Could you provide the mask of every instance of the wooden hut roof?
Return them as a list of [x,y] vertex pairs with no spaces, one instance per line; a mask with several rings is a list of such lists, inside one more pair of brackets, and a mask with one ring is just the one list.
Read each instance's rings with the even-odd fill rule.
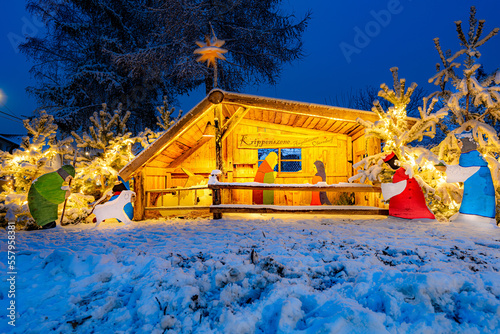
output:
[[154,142],[146,148],[119,172],[120,176],[126,180],[139,170],[146,164],[151,163],[158,167],[175,167],[182,160],[203,145],[207,140],[202,136],[207,123],[213,121],[215,106],[221,105],[222,117],[227,120],[226,127],[240,123],[250,122],[254,125],[260,124],[264,127],[275,127],[284,129],[292,127],[296,131],[306,131],[310,133],[316,131],[324,131],[352,136],[360,136],[364,128],[355,121],[359,118],[374,122],[380,120],[374,112],[278,99],[223,91],[215,89]]

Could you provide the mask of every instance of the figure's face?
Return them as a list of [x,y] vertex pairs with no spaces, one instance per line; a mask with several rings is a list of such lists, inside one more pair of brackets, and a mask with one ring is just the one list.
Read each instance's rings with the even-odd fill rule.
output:
[[276,166],[278,158],[276,153],[272,152],[271,152],[266,159],[268,162],[270,166],[270,167],[274,169],[275,165]]
[[65,182],[69,183],[69,182],[74,178],[70,175],[66,177]]
[[462,154],[470,152],[474,150],[477,150],[478,147],[477,142],[468,138],[464,138],[462,139],[458,139],[458,145],[460,148]]
[[313,165],[313,172],[316,173],[318,172],[317,167],[314,163]]

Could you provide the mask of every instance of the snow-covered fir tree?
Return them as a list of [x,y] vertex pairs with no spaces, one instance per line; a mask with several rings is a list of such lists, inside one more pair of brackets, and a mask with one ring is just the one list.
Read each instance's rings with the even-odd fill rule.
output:
[[23,122],[29,136],[23,138],[23,143],[19,149],[14,150],[12,154],[6,152],[0,151],[0,176],[10,180],[7,185],[4,185],[3,190],[0,194],[0,220],[4,225],[7,220],[24,223],[30,219],[27,203],[27,194],[32,182],[41,175],[57,170],[64,162],[64,156],[72,151],[71,144],[72,138],[58,141],[56,137],[57,131],[57,126],[54,122],[54,117],[42,110],[37,117],[31,120],[24,120]]
[[158,127],[164,131],[168,130],[168,129],[180,119],[182,115],[182,110],[179,110],[178,114],[175,118],[174,116],[175,112],[175,107],[170,107],[168,103],[167,97],[164,97],[163,101],[163,105],[156,108],[159,114],[159,116],[157,116],[157,123]]
[[455,135],[464,131],[472,130],[473,135],[479,146],[478,151],[482,153],[490,168],[496,190],[497,206],[497,221],[500,221],[500,145],[499,134],[495,127],[500,119],[500,71],[496,71],[482,78],[480,59],[481,54],[478,48],[499,33],[499,28],[495,28],[483,37],[485,21],[476,19],[476,8],[471,6],[469,21],[469,31],[465,34],[460,20],[455,22],[457,32],[461,48],[453,54],[449,52],[443,52],[438,38],[434,39],[435,45],[440,57],[441,63],[437,65],[437,74],[428,80],[442,89],[434,94],[440,97],[444,104],[443,110],[449,111],[453,128],[447,134],[446,138],[434,150],[440,159],[448,163],[457,163],[460,152]]
[[423,107],[419,107],[420,118],[416,119],[407,117],[407,106],[417,85],[413,82],[407,90],[405,79],[399,79],[397,68],[391,68],[395,85],[391,90],[386,84],[382,84],[378,95],[390,103],[390,107],[384,110],[378,100],[374,101],[372,111],[378,115],[380,121],[372,122],[360,119],[356,120],[366,128],[365,132],[366,138],[375,137],[384,142],[383,153],[368,156],[353,166],[361,169],[356,175],[350,178],[350,182],[357,180],[390,183],[394,172],[387,164],[383,163],[383,158],[393,151],[397,156],[401,167],[405,168],[407,175],[416,179],[424,190],[427,195],[431,209],[440,212],[447,213],[442,201],[449,205],[453,202],[449,194],[456,194],[457,192],[453,187],[445,183],[444,179],[434,166],[439,160],[429,149],[411,145],[427,136],[433,138],[436,132],[436,124],[448,114],[444,111],[433,111],[438,98],[429,101],[424,99]]
[[28,89],[55,116],[62,132],[87,128],[89,117],[105,101],[112,109],[120,102],[124,103],[124,107],[132,112],[130,126],[133,133],[138,133],[146,127],[155,130],[155,108],[163,96],[168,96],[170,101],[202,85],[211,90],[213,77],[212,69],[196,62],[195,43],[211,33],[211,27],[230,44],[231,55],[226,62],[218,67],[219,87],[228,90],[235,90],[249,83],[276,82],[284,65],[302,57],[303,53],[301,38],[309,20],[309,13],[300,18],[286,13],[280,7],[282,0],[229,0],[223,1],[163,0],[140,1],[122,0],[83,1],[79,0],[27,0],[27,9],[44,23],[43,33],[27,37],[27,42],[20,46],[20,50],[33,60],[32,72],[37,80],[37,85]]
[[[495,28],[482,39],[485,20],[476,21],[475,8],[471,6],[468,34],[464,34],[461,21],[455,22],[461,49],[454,54],[448,51],[443,52],[438,38],[434,39],[442,64],[437,64],[437,74],[429,80],[441,89],[425,98],[423,108],[419,108],[421,118],[411,127],[407,121],[405,107],[411,95],[412,87],[404,94],[404,81],[397,82],[397,72],[393,68],[394,82],[394,90],[390,90],[383,84],[379,95],[395,105],[386,111],[381,108],[379,103],[375,100],[372,110],[379,115],[380,121],[373,123],[358,120],[367,127],[366,136],[375,136],[385,141],[384,152],[364,159],[355,166],[363,169],[350,180],[360,179],[363,183],[366,179],[378,182],[390,182],[391,170],[387,168],[381,159],[390,151],[394,151],[407,173],[415,177],[424,190],[429,206],[438,218],[448,218],[459,210],[462,194],[462,185],[458,183],[446,183],[444,175],[435,168],[435,164],[442,162],[449,164],[458,164],[460,150],[455,134],[472,129],[474,138],[479,144],[479,150],[487,161],[491,170],[496,191],[497,205],[497,222],[500,214],[500,145],[499,134],[494,127],[500,119],[500,72],[498,71],[481,79],[481,66],[477,61],[481,55],[478,48],[498,33],[499,29]],[[434,136],[438,122],[446,136],[443,141],[431,149],[408,145],[415,140],[421,140],[423,136]],[[450,129],[443,125],[445,114],[447,123],[452,125]],[[442,106],[437,112],[432,112],[437,105]],[[456,62],[462,58],[462,63]]]
[[[29,136],[24,138],[21,148],[11,153],[0,151],[1,164],[0,177],[8,178],[10,181],[0,194],[0,220],[3,225],[9,220],[21,223],[31,222],[27,201],[27,194],[33,180],[41,175],[56,170],[63,164],[75,164],[76,174],[71,186],[72,193],[67,202],[64,217],[62,224],[77,223],[85,220],[90,210],[90,205],[96,198],[100,198],[103,192],[111,188],[117,179],[118,171],[133,159],[132,148],[134,144],[144,147],[148,145],[163,132],[154,132],[148,129],[136,137],[132,137],[126,126],[130,116],[130,111],[124,111],[120,104],[114,112],[109,112],[106,104],[102,104],[102,109],[99,113],[95,112],[90,119],[92,126],[81,135],[73,131],[72,136],[62,140],[57,139],[57,126],[54,122],[54,117],[42,111],[38,117],[31,121],[25,120],[24,124]],[[158,125],[163,129],[167,129],[171,126],[180,118],[182,111],[174,118],[175,108],[169,108],[166,98],[163,105],[157,108],[159,114]],[[76,141],[76,149],[71,142]]]
[[112,187],[117,178],[118,171],[132,159],[131,147],[137,139],[131,137],[131,133],[127,131],[127,122],[130,116],[130,112],[124,112],[120,104],[112,114],[107,109],[107,105],[103,104],[100,113],[95,112],[90,119],[92,126],[80,136],[74,130],[72,134],[76,143],[76,160],[75,167],[76,173],[71,185],[72,194],[68,199],[63,224],[84,222],[91,209],[90,204],[96,199],[101,197],[102,193]]
[[96,111],[90,120],[93,125],[89,127],[89,131],[80,136],[75,132],[71,132],[77,144],[79,158],[77,160],[74,190],[89,195],[100,196],[103,191],[112,186],[117,179],[118,171],[130,161],[133,157],[131,150],[132,146],[137,139],[131,137],[131,133],[127,131],[127,122],[130,115],[129,111],[123,112],[121,105],[111,114],[107,109],[107,105],[103,104],[102,109],[98,114]]

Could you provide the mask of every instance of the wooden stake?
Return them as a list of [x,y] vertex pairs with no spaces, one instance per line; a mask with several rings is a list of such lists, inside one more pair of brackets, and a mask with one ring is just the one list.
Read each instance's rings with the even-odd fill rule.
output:
[[[65,212],[65,210],[67,202],[67,197],[64,202],[62,213],[60,220],[60,224],[62,227],[62,223]],[[71,182],[73,178],[72,177],[68,183],[68,187],[70,188],[71,186]]]

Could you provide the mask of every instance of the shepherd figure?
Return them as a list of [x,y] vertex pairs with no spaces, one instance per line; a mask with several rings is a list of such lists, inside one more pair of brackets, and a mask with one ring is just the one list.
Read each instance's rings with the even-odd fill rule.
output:
[[[322,183],[326,183],[326,175],[325,168],[323,162],[318,160],[314,162],[314,169],[316,173],[313,177],[312,184]],[[316,205],[332,205],[328,198],[326,192],[313,191],[312,194],[311,206]]]
[[56,227],[56,221],[58,218],[58,205],[64,202],[71,194],[69,186],[63,187],[64,182],[70,183],[68,182],[75,177],[75,170],[73,166],[69,165],[64,165],[56,171],[45,174],[33,181],[28,193],[28,206],[31,214],[37,225],[44,229],[48,229]]
[[[255,182],[272,184],[275,180],[277,173],[273,171],[277,164],[278,158],[277,154],[274,152],[270,152],[262,163],[259,167],[255,176],[254,181]],[[253,190],[253,204],[274,204],[274,190]]]

